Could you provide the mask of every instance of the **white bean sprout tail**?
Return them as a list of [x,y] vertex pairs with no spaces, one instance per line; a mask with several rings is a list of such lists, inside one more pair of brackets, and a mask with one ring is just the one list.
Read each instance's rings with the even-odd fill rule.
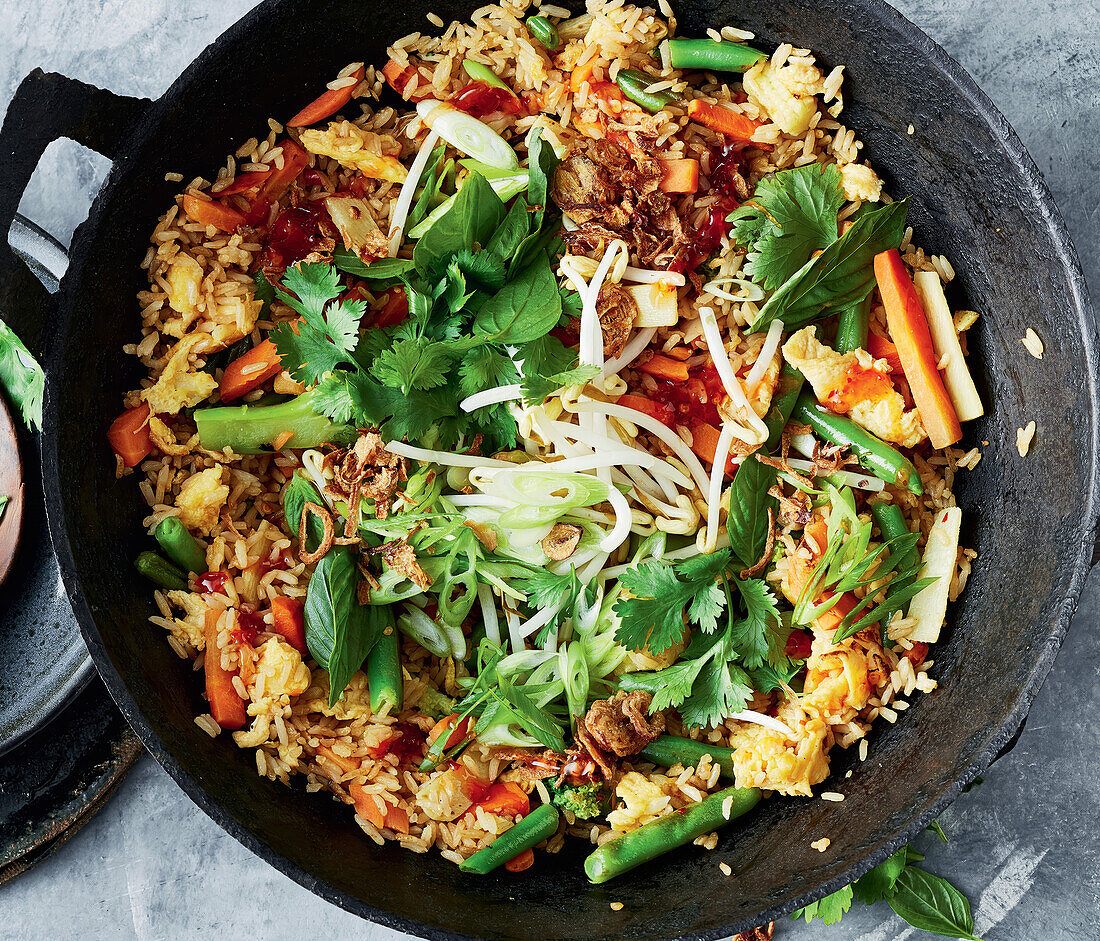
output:
[[743,412],[747,421],[747,426],[741,429],[745,434],[744,440],[749,444],[759,444],[766,440],[768,435],[766,427],[749,403],[744,390],[736,375],[725,348],[713,309],[705,306],[699,308],[700,319],[708,349],[726,391],[730,398],[735,410]]
[[390,235],[387,254],[389,258],[396,257],[403,239],[404,228],[419,181],[426,167],[432,151],[440,139],[439,135],[430,130],[411,166],[394,207],[391,218]]
[[707,501],[708,505],[706,532],[704,552],[714,552],[717,538],[722,487],[725,475],[725,470],[735,433],[735,424],[728,422],[723,425],[716,448],[716,452],[710,478]]
[[747,375],[745,381],[745,388],[748,394],[752,395],[764,377],[774,358],[779,347],[783,329],[783,322],[778,319],[772,321],[757,359]]

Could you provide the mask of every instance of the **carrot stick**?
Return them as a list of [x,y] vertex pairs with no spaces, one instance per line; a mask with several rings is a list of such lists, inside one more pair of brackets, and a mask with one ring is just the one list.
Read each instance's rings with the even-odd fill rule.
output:
[[[444,751],[456,746],[466,738],[469,727],[469,717],[465,717],[450,733],[444,745]],[[458,713],[441,718],[428,733],[427,740],[430,745],[453,725],[458,718]]]
[[666,193],[680,194],[696,192],[698,188],[699,170],[698,160],[690,158],[660,160],[663,175],[659,185],[660,190]]
[[524,850],[516,856],[504,864],[504,868],[510,872],[521,872],[531,867],[534,862],[534,854],[533,849],[529,848]]
[[894,343],[922,423],[933,446],[938,449],[946,448],[960,440],[962,433],[956,412],[936,366],[936,358],[926,317],[918,295],[898,251],[891,249],[876,256],[874,260],[875,276],[886,311],[888,330]]
[[182,200],[183,208],[188,217],[193,221],[203,225],[211,226],[225,232],[235,232],[237,228],[246,222],[246,217],[236,210],[217,201],[204,200],[190,194],[185,194]]
[[675,382],[685,382],[689,379],[688,367],[686,363],[658,354],[634,367],[639,371],[660,378]]
[[902,373],[903,368],[895,345],[887,339],[872,333],[868,333],[867,350],[875,359],[882,359],[888,362],[891,372]]
[[303,610],[304,606],[302,600],[279,596],[272,600],[273,627],[275,631],[304,656],[308,654],[308,649],[305,637],[304,618]]
[[220,612],[208,609],[205,615],[204,631],[206,644],[205,648],[204,667],[206,692],[212,717],[223,729],[236,730],[243,728],[247,722],[246,704],[234,687],[232,682],[233,674],[221,666],[221,649],[218,644],[218,624]]
[[316,752],[326,758],[337,766],[345,773],[350,773],[361,769],[361,762],[355,758],[342,756],[335,752],[331,747],[324,745],[317,745]]
[[[720,433],[718,429],[706,422],[699,421],[691,425],[692,441],[691,448],[694,453],[707,463],[713,466],[716,456]],[[731,459],[727,459],[726,475],[732,475],[736,468]]]
[[355,80],[338,89],[328,89],[310,104],[305,107],[287,123],[287,127],[305,127],[316,123],[334,114],[350,102],[353,92],[363,79],[365,74],[365,67],[361,65],[349,77]]
[[593,57],[573,70],[570,75],[570,89],[574,94],[579,92],[584,82],[593,83],[595,60]]
[[688,105],[688,116],[699,124],[737,140],[751,142],[754,132],[761,126],[761,122],[756,121],[739,112],[694,98]]
[[489,813],[504,816],[526,816],[530,811],[530,803],[528,795],[517,783],[498,781],[489,786],[488,794],[476,804]]
[[293,140],[286,138],[277,145],[282,149],[282,168],[276,166],[267,172],[244,220],[250,225],[254,225],[265,217],[271,204],[275,203],[309,164],[309,154]]
[[409,833],[409,820],[407,812],[402,808],[385,802],[386,810],[384,814],[378,807],[378,803],[374,796],[366,791],[363,785],[356,782],[349,785],[348,790],[357,814],[370,822],[379,829],[386,827],[405,834]]
[[220,385],[220,395],[222,403],[234,400],[257,388],[280,372],[282,367],[274,342],[268,338],[234,361],[225,368]]
[[265,180],[270,170],[270,169],[245,172],[237,175],[233,181],[225,187],[215,191],[211,189],[211,195],[219,197],[245,193],[257,189]]
[[112,448],[122,459],[125,467],[134,467],[154,449],[149,429],[150,406],[144,402],[139,405],[124,412],[113,422],[108,431],[107,438]]

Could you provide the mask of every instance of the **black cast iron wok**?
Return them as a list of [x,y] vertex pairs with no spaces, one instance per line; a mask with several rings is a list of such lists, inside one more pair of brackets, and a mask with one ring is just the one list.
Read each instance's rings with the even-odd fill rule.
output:
[[[923,246],[949,255],[959,272],[954,301],[983,313],[970,341],[988,416],[969,430],[973,443],[990,442],[975,473],[959,475],[958,498],[966,512],[965,543],[979,550],[980,564],[936,653],[937,693],[918,698],[899,724],[878,731],[867,763],[836,752],[830,786],[846,795],[844,803],[773,799],[724,832],[716,852],[685,849],[601,888],[586,884],[580,844],[522,874],[471,879],[435,855],[421,857],[365,840],[342,805],[257,778],[251,754],[198,731],[191,718],[204,709],[195,680],[145,619],[152,609],[148,587],[135,576],[130,562],[144,545],[141,502],[132,481],[117,482],[104,435],[124,391],[137,385],[139,365],[122,357],[121,346],[137,337],[137,293],[148,234],[179,186],[164,182],[165,171],[209,175],[241,141],[265,129],[266,117],[290,115],[348,60],[382,61],[387,42],[426,25],[426,11],[463,19],[477,3],[446,0],[369,5],[357,0],[269,0],[224,35],[155,104],[123,99],[57,76],[32,75],[9,110],[0,150],[12,162],[0,204],[0,224],[6,232],[19,193],[47,141],[74,136],[116,157],[108,182],[74,240],[73,257],[52,321],[60,337],[49,384],[44,457],[49,514],[66,587],[102,677],[148,748],[205,811],[246,845],[316,893],[370,919],[429,937],[718,937],[759,923],[849,881],[881,859],[943,809],[1013,735],[1051,664],[1086,575],[1097,512],[1097,404],[1094,338],[1081,271],[1053,201],[1018,139],[973,82],[936,45],[880,0],[777,0],[773,4],[679,3],[683,34],[731,23],[754,30],[764,43],[790,42],[816,50],[827,65],[847,63],[846,114],[893,193],[914,195],[910,219]],[[1044,338],[1048,355],[1039,363],[1017,342],[1030,325]],[[1015,452],[1015,428],[1037,421],[1036,442],[1026,460]],[[809,845],[825,835],[833,842],[823,855]],[[733,879],[720,876],[719,860],[733,867]]]

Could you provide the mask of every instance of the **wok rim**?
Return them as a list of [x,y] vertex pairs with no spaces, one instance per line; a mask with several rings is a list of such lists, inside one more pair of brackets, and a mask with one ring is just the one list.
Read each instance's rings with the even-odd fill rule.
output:
[[[1090,475],[1078,529],[1081,542],[1067,587],[1057,605],[1055,618],[1045,626],[1038,625],[1044,647],[999,729],[974,756],[960,776],[945,786],[939,796],[894,836],[850,863],[839,876],[821,883],[814,891],[764,910],[750,921],[762,925],[847,885],[892,854],[937,817],[992,762],[1020,728],[1061,647],[1091,567],[1092,549],[1100,513],[1100,392],[1097,385],[1097,331],[1082,267],[1059,209],[1037,165],[1005,117],[964,68],[910,20],[883,0],[856,0],[873,17],[890,25],[920,53],[936,84],[947,85],[967,101],[1021,175],[1021,185],[1032,198],[1060,269],[1064,271],[1088,369],[1084,380],[1090,404]],[[43,445],[43,468],[48,523],[57,553],[63,582],[94,663],[115,703],[147,749],[186,794],[217,825],[261,859],[319,897],[371,922],[428,939],[466,939],[474,936],[427,924],[383,909],[343,892],[284,856],[236,820],[165,747],[113,665],[82,590],[68,536],[58,460],[58,401],[47,384]],[[74,293],[83,276],[87,253],[118,183],[135,161],[135,155],[165,118],[179,92],[211,69],[223,46],[259,29],[271,9],[290,0],[264,0],[212,41],[149,108],[132,132],[130,141],[113,164],[86,218],[73,235],[69,269],[61,283],[56,309],[64,318],[55,360],[59,362],[72,334]],[[680,936],[701,941],[728,937],[755,925],[745,921]]]

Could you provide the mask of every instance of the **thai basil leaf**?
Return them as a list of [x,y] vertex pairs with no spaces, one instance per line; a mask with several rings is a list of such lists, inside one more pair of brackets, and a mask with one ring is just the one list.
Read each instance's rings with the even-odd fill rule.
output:
[[775,320],[781,320],[786,330],[794,330],[837,312],[865,298],[875,285],[873,261],[876,254],[898,247],[904,234],[908,198],[862,213],[845,233],[804,265],[778,289],[766,303],[751,326],[750,332],[765,330]]
[[[301,519],[305,504],[311,502],[324,507],[323,500],[313,484],[300,473],[296,473],[288,484],[283,495],[284,516],[295,538],[300,531]],[[315,514],[311,513],[307,522],[306,547],[307,551],[312,552],[316,550],[323,536],[323,524]]]
[[531,215],[523,199],[517,197],[512,204],[502,224],[493,235],[486,247],[487,251],[493,253],[506,262],[513,257],[523,241],[528,235],[531,225]]
[[962,938],[977,941],[974,934],[974,924],[968,900],[958,889],[944,879],[914,866],[906,866],[896,880],[894,894],[887,899],[891,907],[896,913],[913,927],[949,937]]
[[340,246],[333,253],[333,263],[340,270],[364,279],[381,281],[398,279],[408,274],[414,267],[413,260],[401,258],[387,258],[367,263],[363,262],[356,254]]
[[440,217],[416,243],[413,258],[417,271],[430,278],[436,277],[445,270],[452,256],[464,248],[486,245],[504,219],[506,212],[505,206],[489,184],[480,174],[471,173],[460,190],[451,208]]
[[532,231],[539,232],[549,208],[552,212],[554,207],[548,206],[550,181],[557,168],[559,161],[551,146],[543,138],[541,129],[535,129],[529,141],[529,182],[527,190],[527,200],[533,210]]
[[480,307],[473,323],[475,334],[490,336],[495,342],[507,344],[521,344],[541,338],[557,325],[562,313],[561,297],[558,292],[556,279],[546,256],[541,255]]
[[330,685],[329,704],[333,705],[341,698],[352,676],[359,668],[387,626],[395,628],[392,610],[389,606],[362,605],[358,603],[356,588],[359,577],[350,549],[344,547],[333,547],[317,564],[308,584],[304,612],[306,640],[311,656],[329,672]]
[[766,547],[768,530],[767,509],[772,508],[774,514],[778,502],[767,492],[777,480],[776,469],[750,457],[742,462],[738,468],[731,486],[730,503],[727,525],[732,550],[745,567],[751,567],[758,562]]
[[19,407],[24,422],[28,429],[37,430],[41,429],[45,376],[43,369],[21,340],[6,323],[0,320],[0,386],[5,390],[11,401]]

